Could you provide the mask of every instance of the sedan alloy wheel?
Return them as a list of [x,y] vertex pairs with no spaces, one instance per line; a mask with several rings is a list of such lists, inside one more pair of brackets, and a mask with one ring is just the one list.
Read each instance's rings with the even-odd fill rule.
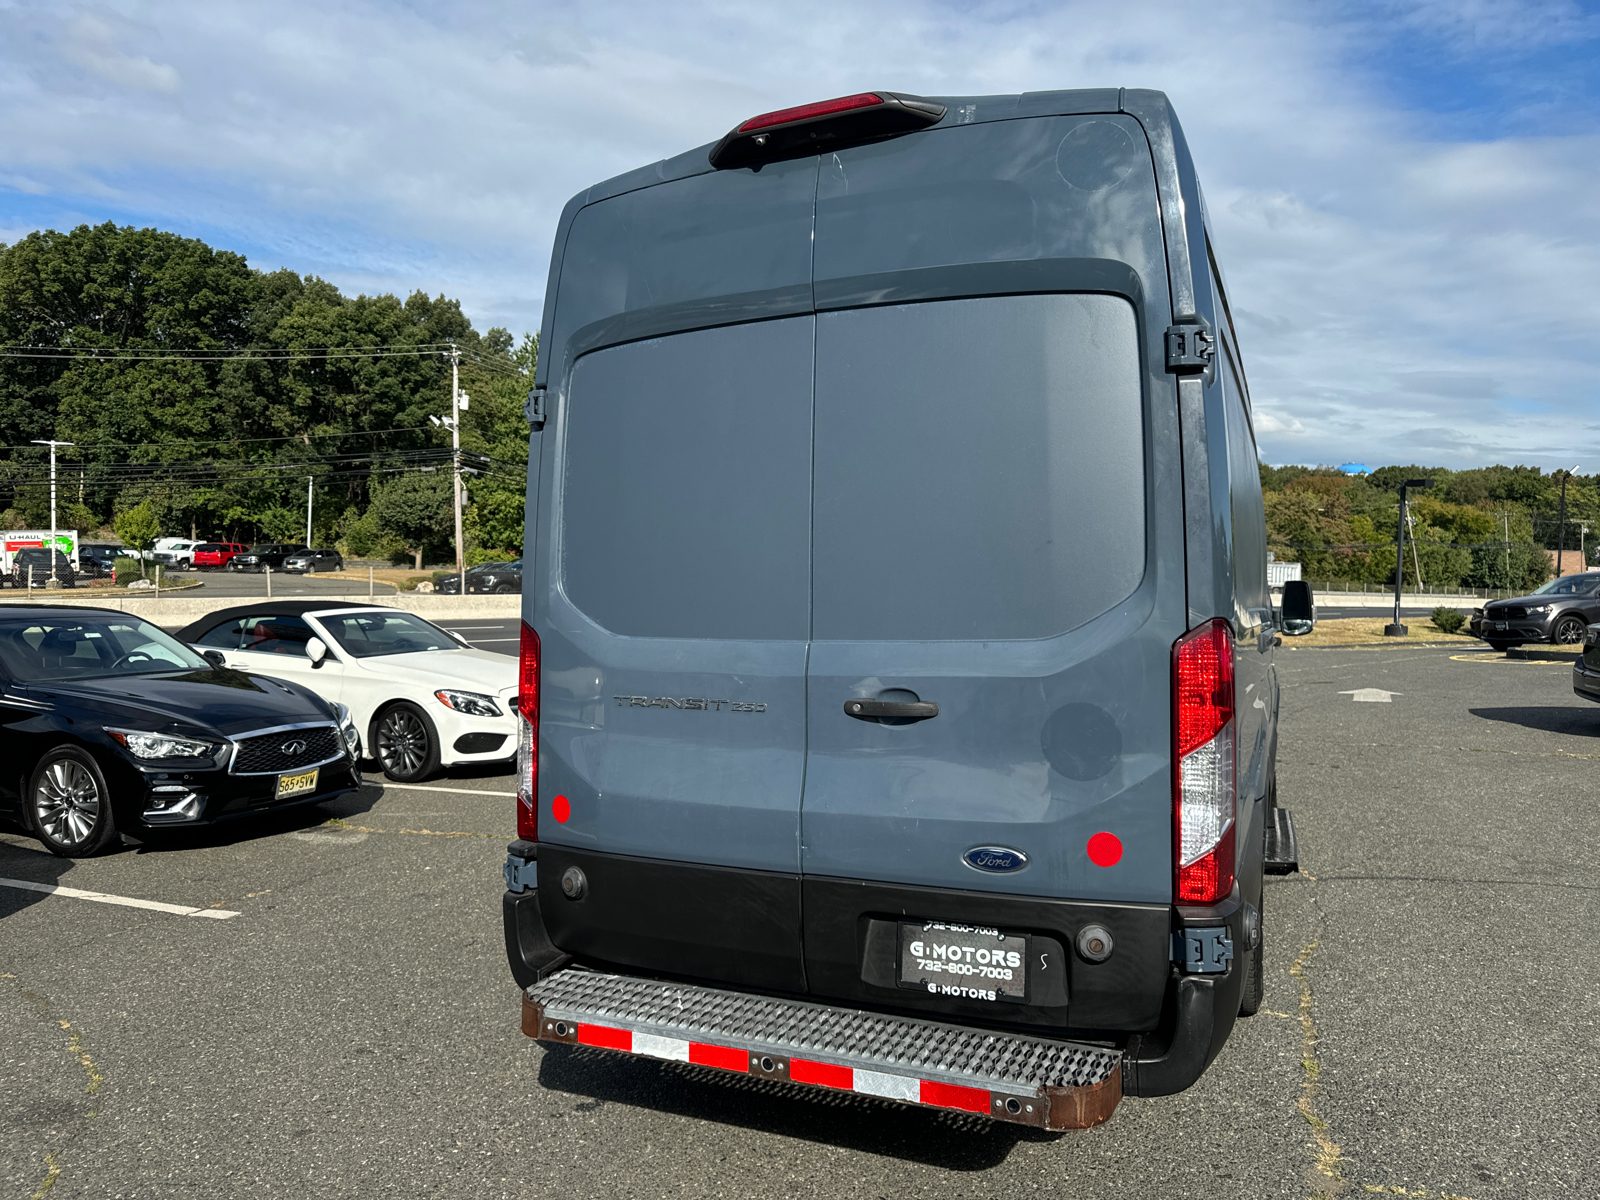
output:
[[413,705],[401,703],[386,708],[377,718],[375,742],[376,755],[386,775],[396,781],[413,782],[428,778],[439,766],[439,751],[436,734],[426,716]]
[[91,759],[81,750],[67,746],[47,756],[35,771],[30,790],[30,816],[40,838],[53,853],[65,857],[86,857],[103,848],[115,835],[115,827],[103,778]]

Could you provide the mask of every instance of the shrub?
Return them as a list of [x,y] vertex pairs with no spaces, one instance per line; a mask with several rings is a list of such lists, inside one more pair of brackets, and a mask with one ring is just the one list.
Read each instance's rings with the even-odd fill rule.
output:
[[1431,620],[1435,627],[1447,634],[1456,634],[1466,622],[1466,618],[1460,611],[1442,606],[1435,609],[1432,614]]
[[114,579],[117,583],[125,583],[133,579],[141,577],[143,564],[140,559],[128,556],[118,556],[114,561],[113,567]]

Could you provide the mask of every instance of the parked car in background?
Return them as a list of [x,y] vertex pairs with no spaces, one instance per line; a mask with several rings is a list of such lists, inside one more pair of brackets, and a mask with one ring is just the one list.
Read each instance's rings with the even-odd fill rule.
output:
[[1530,642],[1575,646],[1583,643],[1587,626],[1600,620],[1600,571],[1559,577],[1546,583],[1527,596],[1491,602],[1474,611],[1469,621],[1469,632],[1500,650]]
[[208,542],[198,544],[193,551],[193,564],[196,569],[220,569],[226,567],[232,558],[247,551],[248,547],[242,544],[234,543]]
[[78,551],[78,574],[85,578],[108,578],[112,576],[116,558],[124,556],[133,557],[132,551],[124,546],[107,543],[80,544]]
[[60,551],[41,547],[19,549],[13,556],[11,572],[5,579],[14,588],[43,587],[53,574],[62,587],[77,587],[77,575],[66,555]]
[[342,557],[337,550],[327,549],[308,549],[291,555],[283,560],[282,569],[288,573],[312,573],[316,571],[341,571],[344,567]]
[[178,637],[199,651],[220,652],[230,667],[292,680],[351,707],[365,752],[395,781],[418,782],[453,764],[506,761],[515,754],[517,730],[514,708],[518,684],[515,658],[470,647],[464,640],[414,614],[381,606],[311,600],[291,600],[243,605],[210,614],[180,631]]
[[90,856],[119,842],[122,831],[144,834],[164,828],[198,825],[331,798],[360,786],[356,757],[359,739],[346,707],[297,684],[226,669],[141,618],[101,609],[43,605],[0,608],[0,785],[0,808],[9,809],[52,853],[66,857]]
[[[466,591],[470,594],[494,593],[505,594],[520,593],[522,589],[522,561],[518,559],[508,562],[481,564],[466,570],[467,584]],[[435,583],[435,594],[461,594],[460,577],[454,573],[443,577]]]
[[242,553],[235,554],[227,564],[229,570],[253,572],[260,572],[266,569],[281,570],[287,558],[308,548],[300,544],[266,543],[253,546]]
[[149,561],[160,563],[166,567],[179,568],[192,566],[195,548],[202,544],[198,540],[174,537],[158,539],[150,551],[145,552],[144,557]]

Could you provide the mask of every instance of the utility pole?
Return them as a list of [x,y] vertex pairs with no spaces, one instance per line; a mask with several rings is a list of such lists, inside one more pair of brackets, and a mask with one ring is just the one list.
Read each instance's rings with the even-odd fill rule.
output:
[[1570,478],[1578,469],[1577,465],[1563,473],[1560,498],[1558,522],[1558,540],[1556,570],[1556,577],[1560,578],[1563,572],[1564,537],[1566,517],[1566,500],[1567,484]]
[[464,598],[467,593],[467,582],[465,578],[460,437],[459,348],[452,344],[450,353],[452,369],[452,443],[453,499],[456,560],[459,594]]
[[[34,444],[41,444],[49,446],[50,460],[50,511],[51,533],[50,550],[55,551],[55,539],[57,532],[57,477],[56,454],[58,447],[72,447],[74,443],[64,441],[33,439]],[[56,582],[56,574],[54,566],[53,552],[49,559],[50,565],[50,583]]]
[[1403,567],[1407,522],[1407,493],[1410,488],[1418,487],[1423,488],[1432,487],[1432,479],[1413,479],[1402,482],[1399,489],[1399,510],[1397,526],[1396,563],[1394,582],[1394,599],[1393,622],[1383,628],[1383,636],[1406,637],[1409,630],[1401,622],[1401,594],[1403,578]]
[[305,545],[310,548],[312,544],[312,527],[313,495],[312,491],[314,476],[308,476],[306,531]]

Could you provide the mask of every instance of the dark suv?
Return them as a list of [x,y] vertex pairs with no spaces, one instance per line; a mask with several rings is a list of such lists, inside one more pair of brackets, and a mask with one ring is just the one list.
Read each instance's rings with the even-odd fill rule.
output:
[[227,570],[260,572],[268,568],[282,571],[285,560],[308,549],[300,544],[267,543],[253,546],[246,552],[232,557],[227,564]]
[[1527,642],[1541,642],[1575,647],[1583,642],[1587,625],[1600,621],[1600,572],[1559,577],[1543,585],[1528,596],[1493,602],[1473,614],[1469,628],[1474,635],[1486,641],[1495,649],[1504,649]]
[[115,561],[117,557],[133,553],[126,548],[105,544],[86,544],[80,546],[78,551],[79,565],[79,575],[88,578],[109,578],[113,575]]
[[14,556],[9,581],[14,588],[26,588],[30,587],[30,568],[31,572],[31,587],[42,587],[53,574],[62,587],[76,587],[76,575],[67,556],[60,551],[36,547],[18,550]]

